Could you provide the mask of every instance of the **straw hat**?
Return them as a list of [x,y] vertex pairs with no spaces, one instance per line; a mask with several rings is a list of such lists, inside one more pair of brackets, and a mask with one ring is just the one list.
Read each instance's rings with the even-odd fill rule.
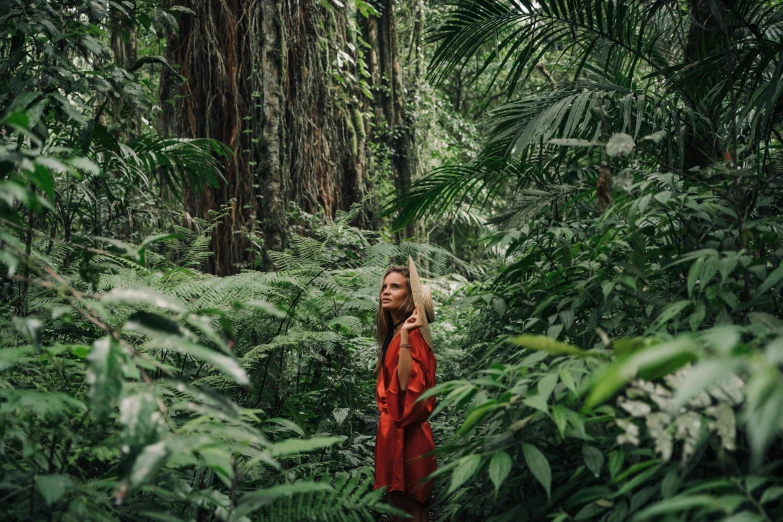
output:
[[434,309],[431,292],[429,285],[423,285],[420,281],[416,267],[413,259],[409,256],[408,261],[409,279],[414,303],[420,306],[424,313],[421,319],[422,325],[419,330],[426,343],[433,349],[434,349],[429,323],[435,322]]

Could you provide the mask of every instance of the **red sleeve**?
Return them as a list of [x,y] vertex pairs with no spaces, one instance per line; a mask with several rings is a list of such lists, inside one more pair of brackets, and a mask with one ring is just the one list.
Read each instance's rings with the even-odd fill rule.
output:
[[403,428],[410,425],[426,421],[434,409],[434,400],[428,400],[417,402],[418,398],[429,388],[433,386],[434,382],[428,382],[428,377],[431,373],[428,367],[430,359],[429,355],[430,349],[419,332],[415,330],[409,337],[410,349],[412,357],[411,369],[408,381],[407,391],[401,391],[398,376],[398,369],[396,365],[389,379],[389,384],[386,390],[388,411],[397,428]]

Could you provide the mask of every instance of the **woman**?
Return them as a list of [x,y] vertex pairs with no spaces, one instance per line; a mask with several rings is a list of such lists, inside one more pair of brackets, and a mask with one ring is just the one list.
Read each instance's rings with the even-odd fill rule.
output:
[[380,415],[375,452],[375,488],[387,487],[389,504],[410,514],[413,522],[424,522],[428,520],[427,509],[433,488],[432,482],[423,480],[437,469],[435,456],[430,454],[435,448],[431,429],[427,420],[435,405],[435,397],[416,402],[425,391],[435,385],[436,360],[433,352],[429,323],[435,319],[429,286],[421,285],[413,260],[409,258],[408,267],[394,266],[387,270],[382,280],[377,320],[377,332],[380,348],[376,397]]

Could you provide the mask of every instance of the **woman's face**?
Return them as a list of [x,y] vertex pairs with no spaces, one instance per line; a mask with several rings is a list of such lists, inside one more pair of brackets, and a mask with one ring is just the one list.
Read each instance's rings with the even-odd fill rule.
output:
[[384,279],[381,291],[381,308],[385,311],[394,312],[402,308],[408,295],[407,282],[407,278],[402,274],[398,272],[391,272]]

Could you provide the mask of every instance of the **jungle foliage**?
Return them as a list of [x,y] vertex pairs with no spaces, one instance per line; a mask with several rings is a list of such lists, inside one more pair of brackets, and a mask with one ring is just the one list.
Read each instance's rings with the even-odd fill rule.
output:
[[[225,160],[241,152],[207,136],[185,139],[158,131],[160,69],[179,75],[160,50],[198,3],[0,0],[0,472],[0,511],[10,520],[377,520],[394,513],[371,483],[376,418],[373,332],[379,278],[385,267],[414,255],[435,291],[439,404],[431,419],[440,461],[432,517],[439,520],[768,521],[783,519],[783,351],[781,201],[783,6],[773,1],[508,0],[406,1],[395,3],[406,91],[407,140],[424,175],[388,206],[379,230],[363,230],[360,204],[329,219],[289,207],[286,249],[268,252],[252,232],[233,229],[275,268],[220,277],[205,272],[215,229],[230,221],[231,201],[200,218],[184,212],[183,192],[227,187]],[[379,131],[369,141],[368,177],[395,192],[394,141]],[[347,26],[366,28],[387,2],[330,1],[318,13],[356,17]],[[361,91],[366,77],[347,76],[343,56],[320,65]],[[370,57],[357,28],[353,52],[359,70]],[[407,227],[422,239],[394,244],[392,232]]]

